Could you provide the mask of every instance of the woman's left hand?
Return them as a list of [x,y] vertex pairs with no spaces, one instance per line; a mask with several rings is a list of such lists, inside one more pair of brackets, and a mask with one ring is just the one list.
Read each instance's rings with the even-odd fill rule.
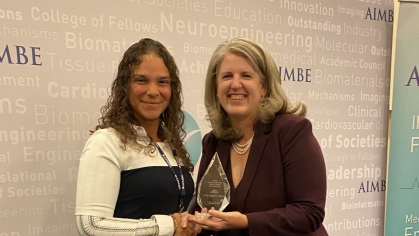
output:
[[194,222],[200,225],[202,229],[209,230],[219,231],[223,230],[236,229],[241,229],[248,228],[248,221],[247,216],[236,211],[232,212],[222,212],[212,209],[207,212],[212,216],[210,219],[203,219],[189,218],[189,221]]

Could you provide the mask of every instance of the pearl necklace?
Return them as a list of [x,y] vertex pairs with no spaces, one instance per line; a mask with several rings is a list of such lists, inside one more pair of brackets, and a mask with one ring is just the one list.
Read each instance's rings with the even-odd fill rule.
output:
[[254,134],[253,134],[251,138],[244,144],[240,144],[237,142],[233,142],[232,145],[233,149],[237,154],[241,155],[247,152],[251,145],[253,140]]

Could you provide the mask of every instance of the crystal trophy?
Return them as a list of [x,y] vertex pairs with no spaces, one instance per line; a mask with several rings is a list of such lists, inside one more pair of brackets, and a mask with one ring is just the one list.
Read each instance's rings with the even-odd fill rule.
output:
[[[222,211],[226,208],[229,203],[230,199],[230,186],[227,178],[219,158],[218,153],[215,153],[212,159],[199,183],[197,193],[197,201],[202,210],[204,208],[211,209],[213,206],[217,211]],[[199,219],[205,219],[210,218],[210,215],[207,213],[198,213],[194,216]]]

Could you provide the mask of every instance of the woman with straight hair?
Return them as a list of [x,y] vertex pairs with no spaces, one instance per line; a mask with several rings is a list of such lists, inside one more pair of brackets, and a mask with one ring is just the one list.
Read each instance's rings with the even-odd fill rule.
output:
[[312,126],[309,120],[304,118],[307,110],[306,105],[300,102],[293,106],[282,88],[277,66],[269,53],[261,46],[252,40],[241,38],[234,38],[221,43],[214,52],[210,61],[205,81],[205,104],[213,130],[203,137],[203,150],[197,178],[198,185],[215,153],[218,155],[230,185],[230,201],[223,213],[214,209],[201,209],[213,216],[208,219],[190,218],[189,221],[199,224],[203,229],[201,235],[217,235],[233,236],[237,235],[268,236],[275,235],[292,236],[296,235],[319,236],[328,235],[322,224],[325,214],[326,186],[326,173],[324,159],[319,145],[312,131]]

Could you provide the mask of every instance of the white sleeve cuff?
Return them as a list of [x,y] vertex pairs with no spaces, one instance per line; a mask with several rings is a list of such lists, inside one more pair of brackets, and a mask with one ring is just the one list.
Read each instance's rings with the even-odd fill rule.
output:
[[153,215],[153,216],[155,219],[159,228],[159,236],[173,236],[174,234],[174,226],[173,219],[171,216],[165,215]]

